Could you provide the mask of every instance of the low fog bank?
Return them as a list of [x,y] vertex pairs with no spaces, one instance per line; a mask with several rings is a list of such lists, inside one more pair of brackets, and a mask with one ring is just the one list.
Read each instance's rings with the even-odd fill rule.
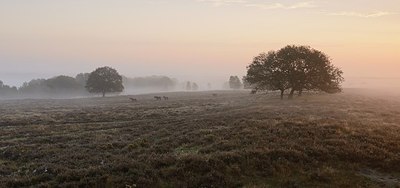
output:
[[398,78],[373,77],[348,77],[350,78],[345,78],[345,82],[343,84],[344,87],[349,88],[355,88],[374,89],[390,89],[388,88],[400,90],[400,77]]
[[[57,99],[82,98],[100,96],[100,94],[93,94],[88,92],[85,87],[90,73],[80,73],[74,77],[61,75],[46,79],[33,79],[28,82],[24,82],[22,86],[18,87],[8,85],[0,80],[0,99],[25,99],[29,98],[34,99]],[[224,85],[222,84],[205,82],[207,83],[198,82],[190,80],[180,80],[166,76],[155,76],[133,77],[133,78],[122,76],[124,90],[120,93],[108,93],[107,96],[122,95],[130,95],[165,92],[188,91],[202,91],[223,89]]]
[[[101,94],[92,94],[87,91],[85,85],[90,73],[80,73],[74,77],[66,76],[58,76],[46,79],[33,79],[28,82],[24,82],[22,86],[18,87],[14,86],[10,86],[0,80],[0,99],[24,99],[28,98],[37,99],[50,99],[83,98],[99,96]],[[208,82],[203,80],[199,82],[190,80],[179,80],[175,78],[166,76],[154,76],[130,77],[122,76],[124,91],[120,93],[108,93],[107,96],[122,95],[131,95],[166,92],[193,91],[223,90],[232,88],[229,84],[229,78],[227,78],[225,82]],[[350,93],[389,98],[389,97],[400,98],[400,78],[346,78],[343,84],[344,92],[346,93]],[[236,77],[240,86],[241,82],[240,77]]]
[[346,78],[346,80],[343,84],[344,92],[348,93],[361,94],[370,96],[383,97],[400,97],[400,78],[374,78],[370,77],[372,78]]
[[399,102],[400,102],[400,88],[392,88],[394,89],[388,88],[344,88],[342,92],[346,94],[359,95],[376,98],[387,100],[393,100]]

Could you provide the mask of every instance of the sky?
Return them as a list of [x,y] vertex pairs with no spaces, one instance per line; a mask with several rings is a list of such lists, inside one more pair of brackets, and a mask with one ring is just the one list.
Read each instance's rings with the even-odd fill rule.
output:
[[400,67],[400,0],[316,0],[312,1],[292,0],[105,0],[0,0],[0,79],[7,84],[18,86],[33,78],[47,78],[58,75],[66,75],[73,76],[81,72],[92,72],[96,67],[109,66],[116,68],[120,73],[131,77],[153,75],[167,75],[183,81],[188,80],[204,83],[211,82],[222,82],[232,75],[245,76],[247,65],[260,53],[279,49],[287,45],[307,45],[324,52],[332,58],[333,64],[341,68],[348,79],[363,77],[397,78]]

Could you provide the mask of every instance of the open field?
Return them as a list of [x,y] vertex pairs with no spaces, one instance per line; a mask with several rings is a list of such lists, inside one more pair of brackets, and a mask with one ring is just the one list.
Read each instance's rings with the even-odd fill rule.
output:
[[171,99],[167,101],[155,101],[152,95],[144,95],[134,96],[139,102],[129,102],[129,96],[85,99],[0,101],[0,187],[22,187],[26,186],[45,187],[247,187],[400,187],[400,101],[362,95],[353,90],[339,95],[308,95],[292,100],[279,100],[279,96],[262,94],[250,95],[246,92],[218,92],[218,96],[212,96],[212,92],[182,93],[164,93]]

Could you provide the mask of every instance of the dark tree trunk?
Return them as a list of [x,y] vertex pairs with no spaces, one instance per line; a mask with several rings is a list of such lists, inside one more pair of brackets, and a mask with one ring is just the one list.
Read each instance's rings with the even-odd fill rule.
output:
[[293,99],[293,94],[294,96],[295,89],[291,89],[290,93],[288,98],[291,99]]
[[301,89],[300,88],[298,95],[298,96],[302,96],[302,94],[303,90]]
[[105,97],[106,92],[102,92],[102,97]]
[[281,100],[283,100],[284,92],[284,90],[281,90],[281,96],[280,94]]

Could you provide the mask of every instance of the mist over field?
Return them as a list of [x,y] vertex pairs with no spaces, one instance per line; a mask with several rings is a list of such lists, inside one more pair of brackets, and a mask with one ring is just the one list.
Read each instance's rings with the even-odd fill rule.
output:
[[[84,73],[80,73],[77,69],[77,73],[65,76],[65,74],[56,75],[55,73],[47,74],[36,73],[24,74],[2,74],[2,82],[3,88],[0,88],[0,99],[12,99],[35,98],[69,98],[92,97],[97,95],[88,93],[85,87],[87,77],[91,71]],[[125,88],[122,92],[115,93],[111,95],[127,95],[151,93],[164,92],[187,91],[187,82],[198,84],[196,91],[223,90],[230,90],[229,81],[230,73],[229,69],[225,69],[218,78],[210,76],[206,73],[203,77],[196,77],[202,72],[198,72],[191,76],[183,76],[179,74],[174,75],[166,71],[158,71],[165,74],[155,75],[149,75],[130,77],[122,74],[123,78],[122,82]],[[346,89],[360,89],[359,92],[363,91],[367,93],[378,95],[385,95],[392,96],[400,93],[400,77],[386,77],[383,73],[381,77],[355,77],[345,73],[342,87]],[[238,78],[243,82],[242,78],[247,74],[238,74]],[[117,71],[122,72],[130,72],[126,70]],[[250,89],[246,88],[241,87],[241,89]],[[85,74],[86,78],[81,76]]]
[[84,0],[76,1],[32,0],[0,0],[0,187],[83,187],[106,188],[113,187],[136,188],[201,188],[224,187],[228,188],[305,187],[400,187],[400,0],[394,0],[304,0]]

